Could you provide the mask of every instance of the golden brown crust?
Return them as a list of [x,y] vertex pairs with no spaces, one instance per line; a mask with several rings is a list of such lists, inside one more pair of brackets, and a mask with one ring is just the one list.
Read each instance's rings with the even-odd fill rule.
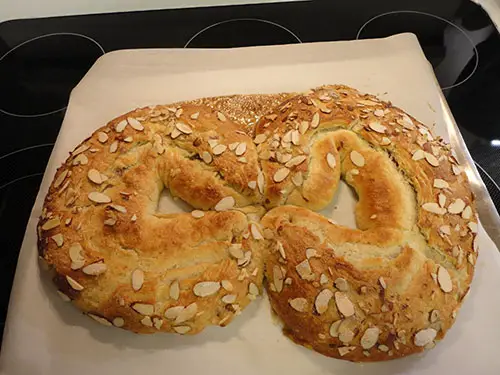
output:
[[[263,199],[258,189],[249,187],[249,182],[256,181],[260,169],[255,148],[250,137],[221,112],[205,105],[181,104],[139,109],[116,118],[79,145],[57,172],[45,201],[43,214],[38,227],[40,253],[54,269],[60,292],[72,299],[75,305],[101,323],[120,327],[142,333],[161,331],[194,334],[211,324],[225,326],[259,293],[263,276],[262,241],[249,234],[262,212],[257,209]],[[171,195],[182,199],[196,209],[213,211],[178,214],[157,214],[156,209],[162,188],[168,189]]]
[[[110,122],[77,147],[57,173],[48,193],[38,228],[40,254],[55,270],[55,281],[61,293],[97,321],[142,333],[162,331],[194,334],[211,324],[225,326],[259,293],[265,272],[272,306],[284,323],[284,332],[296,342],[328,356],[355,361],[378,361],[402,357],[433,346],[450,328],[472,280],[475,260],[476,212],[468,181],[446,144],[432,136],[428,128],[390,104],[342,85],[322,87],[303,94],[228,96],[135,110]],[[310,210],[320,210],[330,202],[341,178],[354,188],[359,198],[355,213],[358,230],[342,227]],[[189,214],[156,214],[156,208],[162,187],[200,211]]]
[[[261,120],[257,125],[256,136],[266,140],[257,146],[266,180],[265,192],[267,207],[293,204],[272,209],[262,220],[263,226],[273,231],[275,240],[266,259],[266,276],[270,287],[269,294],[272,306],[284,323],[285,331],[294,341],[329,356],[355,361],[376,361],[402,357],[433,346],[435,341],[441,339],[452,324],[472,279],[476,254],[473,248],[477,224],[474,202],[465,174],[460,170],[447,145],[432,136],[429,129],[391,104],[344,86],[325,86],[285,101],[274,113]],[[348,229],[306,209],[319,210],[329,204],[340,177],[355,189],[359,198],[356,212],[357,230]],[[299,160],[295,166],[290,160]]]

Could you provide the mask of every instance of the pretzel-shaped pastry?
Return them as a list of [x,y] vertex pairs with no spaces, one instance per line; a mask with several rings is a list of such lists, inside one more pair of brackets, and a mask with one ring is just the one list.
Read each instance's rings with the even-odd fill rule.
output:
[[[477,223],[473,199],[466,177],[445,144],[432,136],[427,128],[391,104],[344,86],[325,86],[284,102],[274,113],[263,118],[257,125],[256,139],[262,140],[258,148],[266,178],[265,191],[268,207],[280,206],[269,211],[262,220],[263,227],[273,231],[273,240],[265,262],[271,303],[274,310],[282,320],[286,334],[294,341],[328,356],[355,361],[376,361],[402,357],[433,346],[435,341],[442,338],[453,323],[458,309],[469,289],[476,258],[475,238]],[[340,177],[355,190],[359,198],[355,214],[358,229],[345,228],[310,210],[321,210],[331,201]]]
[[[204,105],[185,104],[171,107],[161,106],[136,110],[112,121],[78,146],[58,171],[47,196],[38,229],[40,254],[55,270],[55,280],[62,298],[69,300],[98,322],[142,333],[149,333],[158,331],[195,334],[210,324],[225,326],[260,293],[263,278],[262,235],[258,223],[263,198],[258,188],[258,181],[262,179],[255,146],[251,138],[221,112]],[[172,214],[155,213],[163,187],[196,209],[190,213]]]

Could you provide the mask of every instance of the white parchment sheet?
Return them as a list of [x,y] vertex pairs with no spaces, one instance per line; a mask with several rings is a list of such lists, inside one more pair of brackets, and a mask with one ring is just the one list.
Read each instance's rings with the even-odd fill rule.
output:
[[[391,101],[427,124],[434,125],[436,133],[448,139],[446,124],[450,117],[430,67],[414,35],[402,34],[387,39],[218,50],[139,50],[114,52],[101,57],[71,94],[69,106],[28,224],[19,259],[0,360],[0,373],[8,375],[69,374],[79,375],[118,374],[204,374],[314,375],[319,374],[352,375],[362,374],[379,375],[405,374],[420,375],[451,374],[500,375],[500,256],[497,249],[481,227],[479,236],[480,254],[471,293],[458,315],[456,323],[445,338],[436,348],[421,355],[383,363],[361,365],[328,358],[294,344],[284,337],[271,314],[266,297],[257,300],[227,328],[211,327],[199,335],[190,337],[162,334],[143,336],[98,325],[58,298],[51,283],[42,276],[37,264],[36,226],[44,196],[57,168],[77,144],[95,129],[120,114],[139,106],[164,103],[207,96],[241,93],[267,93],[304,90],[321,84],[344,83]],[[351,207],[349,203],[332,211],[333,218],[339,221]]]

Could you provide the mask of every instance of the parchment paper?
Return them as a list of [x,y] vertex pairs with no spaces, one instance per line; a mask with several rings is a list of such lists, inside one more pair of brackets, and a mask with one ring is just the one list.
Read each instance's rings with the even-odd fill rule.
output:
[[[42,185],[30,218],[21,251],[12,294],[0,361],[1,374],[93,374],[204,374],[261,374],[334,374],[338,375],[371,374],[416,374],[420,375],[449,374],[473,374],[484,375],[500,373],[500,292],[500,257],[494,244],[480,227],[480,254],[471,293],[459,314],[455,325],[436,348],[421,355],[384,363],[360,365],[328,358],[294,344],[284,337],[271,313],[266,297],[257,300],[227,328],[211,327],[200,335],[189,337],[162,334],[143,336],[98,325],[58,298],[51,283],[43,277],[38,267],[35,226],[41,211],[42,202],[56,169],[75,146],[95,129],[120,114],[139,106],[177,101],[207,96],[241,93],[266,93],[301,90],[327,83],[343,83],[392,101],[428,125],[435,124],[435,132],[448,139],[447,124],[451,118],[430,67],[414,35],[404,34],[385,39],[222,50],[141,50],[113,52],[100,58],[72,93],[66,116],[44,177]],[[331,213],[337,222],[351,214],[352,204],[347,200]]]

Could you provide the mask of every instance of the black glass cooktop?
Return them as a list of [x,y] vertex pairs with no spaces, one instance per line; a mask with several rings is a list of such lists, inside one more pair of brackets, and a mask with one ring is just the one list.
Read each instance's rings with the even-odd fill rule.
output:
[[496,107],[500,92],[500,38],[489,17],[479,6],[464,0],[421,0],[417,1],[397,0],[378,2],[353,0],[300,2],[108,14],[8,21],[0,24],[0,122],[2,133],[0,145],[0,260],[0,321],[3,327],[12,280],[26,225],[51,151],[63,119],[70,92],[100,55],[114,50],[136,48],[191,48],[230,47],[327,41],[382,37],[402,32],[412,32],[416,34],[433,68],[475,162],[496,204],[500,209],[500,128]]

